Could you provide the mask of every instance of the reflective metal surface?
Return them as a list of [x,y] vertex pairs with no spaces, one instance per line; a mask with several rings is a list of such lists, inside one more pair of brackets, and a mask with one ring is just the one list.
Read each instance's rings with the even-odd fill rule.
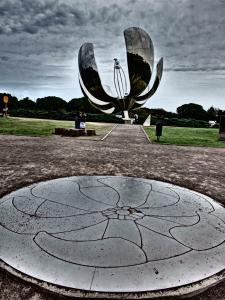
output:
[[126,44],[128,68],[130,81],[130,85],[131,87],[129,97],[133,97],[138,95],[144,91],[149,83],[151,76],[153,68],[154,58],[154,50],[152,42],[148,34],[143,30],[139,28],[133,27],[125,30],[124,35]]
[[162,76],[163,68],[163,59],[160,60],[157,66],[157,74],[153,86],[149,92],[144,95],[140,95],[147,89],[152,76],[154,61],[154,51],[153,44],[150,37],[142,28],[132,27],[125,30],[124,34],[127,52],[128,71],[130,82],[130,90],[128,94],[126,91],[123,75],[119,70],[123,70],[117,59],[115,60],[114,71],[114,81],[117,94],[117,97],[113,97],[107,94],[102,85],[95,60],[93,43],[86,43],[81,46],[78,59],[79,69],[79,79],[82,91],[92,104],[103,112],[107,113],[126,112],[140,107],[154,94],[158,87]]
[[154,83],[152,87],[146,94],[136,97],[135,98],[135,104],[133,108],[138,108],[145,104],[148,99],[155,93],[160,83],[162,77],[163,67],[163,58],[161,58],[157,65],[156,76]]
[[114,58],[114,84],[118,98],[123,99],[127,94],[127,83],[125,74],[123,69],[118,60],[119,59]]
[[107,113],[108,109],[110,112],[109,113],[115,112],[115,108],[119,106],[118,99],[110,96],[106,93],[102,86],[100,78],[95,60],[94,53],[94,49],[93,44],[89,43],[84,43],[81,47],[79,51],[78,64],[79,62],[79,79],[81,88],[83,93],[95,107]]

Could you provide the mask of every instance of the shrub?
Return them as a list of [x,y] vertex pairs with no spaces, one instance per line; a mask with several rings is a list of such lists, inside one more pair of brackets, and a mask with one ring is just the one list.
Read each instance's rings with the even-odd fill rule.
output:
[[[75,113],[73,112],[68,112],[52,111],[34,110],[16,109],[11,112],[10,115],[14,117],[24,117],[31,118],[46,119],[63,120],[67,120],[74,121],[75,117]],[[123,123],[122,119],[118,118],[114,115],[98,114],[87,114],[87,118],[86,120],[90,122],[96,122],[115,123]]]
[[184,119],[172,118],[170,119],[165,119],[163,120],[163,124],[167,126],[185,127],[188,127],[203,128],[207,128],[210,127],[208,122],[203,120],[188,119]]

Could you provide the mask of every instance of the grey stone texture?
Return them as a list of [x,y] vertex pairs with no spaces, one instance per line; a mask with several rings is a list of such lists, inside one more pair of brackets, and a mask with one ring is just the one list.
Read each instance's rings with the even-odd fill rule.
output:
[[193,191],[171,184],[153,180],[139,178],[116,176],[77,176],[57,179],[36,184],[16,191],[2,198],[0,206],[0,258],[8,265],[22,273],[40,280],[61,286],[80,290],[103,292],[149,292],[180,287],[203,280],[223,270],[225,266],[225,224],[221,218],[225,219],[225,209],[211,198]]

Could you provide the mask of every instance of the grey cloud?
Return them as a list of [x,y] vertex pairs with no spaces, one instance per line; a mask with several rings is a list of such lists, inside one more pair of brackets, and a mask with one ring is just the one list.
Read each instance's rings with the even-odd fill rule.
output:
[[164,72],[165,71],[171,72],[169,71],[178,72],[209,72],[213,71],[211,72],[218,71],[225,71],[225,66],[219,66],[209,67],[205,66],[207,67],[185,67],[181,68],[183,67],[177,68],[164,68]]
[[106,23],[108,24],[120,21],[122,17],[128,16],[131,11],[123,7],[122,11],[120,6],[114,3],[109,6],[105,6],[99,7],[97,1],[90,2],[90,5],[85,4],[81,1],[71,2],[70,4],[65,1],[59,1],[45,0],[47,1],[20,0],[14,1],[2,0],[0,6],[1,15],[0,26],[0,34],[12,34],[26,32],[30,34],[35,34],[41,32],[48,32],[48,31],[57,33],[70,31],[70,28],[65,28],[68,27],[75,26],[94,25],[100,23]]
[[[70,92],[80,97],[81,94],[77,79],[77,56],[79,48],[83,42],[90,42],[94,43],[96,58],[103,79],[107,77],[110,81],[114,57],[118,57],[126,70],[126,55],[123,34],[124,29],[131,26],[139,26],[146,30],[151,36],[155,47],[156,60],[163,55],[166,73],[170,74],[178,72],[180,77],[186,79],[184,73],[199,72],[212,72],[224,71],[225,65],[225,41],[224,37],[225,27],[225,2],[221,0],[130,0],[113,0],[109,1],[101,0],[10,0],[0,0],[0,82],[2,87],[7,87],[7,82],[24,81],[32,86],[31,93],[34,86],[48,79],[53,91],[60,81],[68,87],[60,92],[67,97],[69,87]],[[194,87],[197,96],[201,92],[196,83]],[[170,82],[164,82],[164,90],[168,89]],[[177,91],[182,99],[182,90]]]
[[0,56],[0,60],[3,62],[6,61],[6,63],[9,59],[9,57],[5,56]]

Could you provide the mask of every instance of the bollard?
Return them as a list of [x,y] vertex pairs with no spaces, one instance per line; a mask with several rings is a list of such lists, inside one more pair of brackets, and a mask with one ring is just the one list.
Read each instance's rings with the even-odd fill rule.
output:
[[162,122],[161,120],[157,120],[156,125],[156,132],[157,142],[161,141],[160,140],[161,135],[162,137],[162,131],[163,127]]

